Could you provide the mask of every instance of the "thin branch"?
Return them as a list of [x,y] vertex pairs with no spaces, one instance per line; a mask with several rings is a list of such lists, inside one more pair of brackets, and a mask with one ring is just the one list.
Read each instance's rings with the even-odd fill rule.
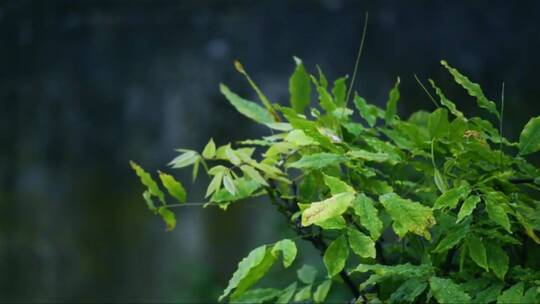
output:
[[363,30],[361,38],[361,42],[359,48],[356,59],[351,80],[347,94],[346,99],[345,105],[346,107],[348,103],[353,90],[353,88],[358,70],[360,60],[363,52],[364,44],[367,33],[369,15],[366,11]]
[[414,75],[414,79],[415,78],[417,82],[424,91],[428,96],[429,98],[433,103],[436,107],[437,108],[439,108],[439,106],[433,97],[429,92],[422,82],[415,73]]

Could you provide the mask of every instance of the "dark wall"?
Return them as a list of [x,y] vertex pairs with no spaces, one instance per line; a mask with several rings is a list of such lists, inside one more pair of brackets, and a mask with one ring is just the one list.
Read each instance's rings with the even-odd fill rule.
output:
[[[174,147],[202,148],[210,136],[220,144],[264,134],[232,109],[217,90],[221,81],[245,96],[255,98],[253,93],[230,65],[238,57],[272,100],[286,103],[288,76],[293,70],[292,55],[300,56],[312,71],[317,63],[332,77],[351,73],[366,11],[369,11],[369,31],[357,85],[358,92],[372,102],[382,104],[397,75],[402,78],[401,114],[432,106],[411,75],[434,78],[466,113],[477,113],[474,101],[463,94],[438,63],[444,58],[479,83],[493,100],[500,100],[501,82],[506,82],[505,134],[514,140],[529,117],[540,115],[538,73],[540,66],[540,3],[535,1],[209,1],[132,0],[102,1],[43,1],[16,0],[0,2],[0,271],[0,301],[211,301],[225,285],[240,258],[256,245],[276,241],[288,232],[282,219],[273,216],[272,208],[260,200],[233,206],[228,214],[217,210],[181,209],[178,229],[166,234],[162,223],[147,211],[140,195],[142,189],[127,163],[134,159],[150,170],[162,169],[174,155]],[[191,201],[201,201],[206,180],[190,185],[188,172],[175,172],[189,187]]]

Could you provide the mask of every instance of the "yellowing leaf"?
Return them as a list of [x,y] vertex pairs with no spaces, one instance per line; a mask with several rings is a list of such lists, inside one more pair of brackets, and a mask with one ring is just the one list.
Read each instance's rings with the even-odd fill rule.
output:
[[325,252],[323,258],[324,263],[327,269],[329,276],[333,277],[339,273],[345,267],[346,261],[349,255],[349,247],[347,243],[346,237],[343,235],[333,241],[329,246]]
[[404,199],[394,193],[389,193],[380,196],[379,200],[393,220],[393,229],[400,238],[404,237],[409,232],[411,232],[424,237],[429,240],[431,238],[428,229],[435,224],[435,219],[433,216],[431,209],[417,202],[412,201],[408,199]]
[[330,198],[323,201],[312,203],[309,208],[302,212],[302,226],[308,226],[314,223],[320,223],[326,220],[340,215],[345,212],[350,205],[354,198],[354,194],[345,192],[344,193],[340,193]]
[[529,120],[529,121],[525,126],[521,133],[519,141],[519,145],[520,155],[525,155],[530,154],[536,152],[540,150],[540,115],[539,117],[535,117]]

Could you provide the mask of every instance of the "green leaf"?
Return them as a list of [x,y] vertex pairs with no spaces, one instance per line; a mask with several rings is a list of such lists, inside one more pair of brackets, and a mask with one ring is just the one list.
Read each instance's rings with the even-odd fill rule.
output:
[[345,234],[332,241],[324,254],[323,259],[325,265],[327,269],[329,276],[333,277],[343,270],[345,266],[347,259],[349,255],[349,248]]
[[442,304],[449,303],[466,303],[470,302],[471,298],[460,286],[455,283],[450,279],[446,279],[437,277],[431,277],[429,280],[431,291],[433,295],[438,302]]
[[332,285],[332,281],[330,280],[325,280],[319,285],[313,295],[313,299],[315,303],[323,303],[325,300]]
[[472,303],[490,303],[496,301],[497,298],[502,290],[504,286],[504,284],[498,282],[494,284],[493,284],[484,290],[477,293],[475,298]]
[[529,121],[525,126],[520,135],[519,144],[519,155],[525,155],[530,154],[536,152],[540,150],[540,115],[539,117],[535,117],[529,120]]
[[276,259],[280,251],[281,252],[283,257],[283,265],[286,269],[287,268],[293,263],[296,257],[297,253],[297,248],[294,241],[293,241],[289,239],[285,239],[276,243],[272,248],[272,253]]
[[175,228],[177,221],[176,223],[176,218],[174,213],[167,208],[166,206],[163,206],[158,208],[158,212],[161,217],[166,224],[166,230],[169,231],[173,230]]
[[485,194],[484,199],[489,218],[506,229],[507,231],[511,233],[510,222],[507,214],[503,206],[506,204],[505,199],[503,195],[497,192],[490,192]]
[[233,180],[230,174],[225,174],[223,178],[223,183],[225,188],[228,192],[234,196],[236,193],[236,188]]
[[222,172],[217,173],[213,178],[209,184],[205,197],[206,198],[208,197],[220,189],[221,183],[225,172],[222,171]]
[[302,226],[308,226],[315,223],[320,223],[324,221],[333,217],[336,217],[344,213],[351,204],[351,203],[354,198],[354,194],[346,192],[343,192],[322,201],[312,203],[309,208],[302,212]]
[[459,200],[467,196],[470,192],[470,187],[466,184],[457,188],[450,189],[437,198],[434,204],[434,209],[453,209],[458,205]]
[[317,91],[319,95],[319,102],[321,106],[327,113],[331,113],[332,112],[336,109],[336,105],[334,103],[332,96],[327,90],[326,88],[321,86],[317,86]]
[[450,130],[450,124],[448,120],[448,114],[446,109],[439,108],[429,115],[428,124],[428,128],[429,134],[431,139],[442,138],[447,136]]
[[360,218],[360,224],[367,229],[370,233],[372,239],[376,240],[380,237],[383,226],[382,222],[379,218],[377,208],[374,206],[375,202],[364,194],[362,193],[357,195],[356,199],[352,203],[353,210],[356,215]]
[[294,299],[295,302],[301,302],[309,300],[311,297],[311,293],[312,285],[308,285],[299,290],[295,296]]
[[149,193],[154,196],[158,198],[161,202],[165,202],[163,193],[159,188],[157,184],[153,179],[149,173],[148,173],[141,167],[137,164],[131,160],[130,164],[132,168],[139,177],[141,181],[141,183],[147,187]]
[[361,257],[366,258],[375,258],[376,256],[375,242],[372,239],[361,232],[355,229],[349,228],[347,231],[348,238],[350,246],[354,253]]
[[310,265],[304,265],[297,271],[297,275],[300,281],[306,284],[312,284],[315,280],[316,276],[318,272],[316,268]]
[[494,102],[487,99],[484,94],[481,88],[478,84],[471,82],[467,77],[463,75],[456,69],[451,67],[446,61],[442,60],[441,63],[450,73],[454,78],[455,82],[462,86],[468,93],[471,96],[476,98],[478,106],[487,110],[491,113],[497,116],[497,118],[500,118],[500,115],[496,108],[496,106]]
[[524,284],[523,282],[519,282],[503,292],[497,299],[497,303],[505,304],[509,304],[522,303],[522,298],[524,290]]
[[267,109],[260,106],[254,102],[244,99],[239,96],[231,91],[228,87],[223,84],[220,84],[220,91],[236,109],[240,113],[256,122],[263,124],[270,123],[274,123],[274,119]]
[[211,197],[211,201],[216,203],[236,201],[250,197],[255,191],[259,189],[261,185],[257,182],[250,179],[250,180],[244,178],[240,178],[235,180],[234,179],[234,183],[236,191],[235,194],[230,193],[228,189],[221,189],[215,192]]
[[465,121],[467,121],[467,120],[462,112],[457,109],[455,104],[444,95],[440,88],[437,87],[435,83],[432,79],[429,79],[430,85],[434,88],[436,93],[440,99],[441,104],[445,106],[453,115]]
[[186,167],[195,163],[199,158],[199,154],[195,151],[188,150],[184,150],[184,153],[181,154],[170,162],[168,165],[171,166],[176,169]]
[[421,281],[417,279],[410,279],[401,284],[400,286],[395,292],[391,294],[390,299],[390,303],[414,303],[417,297],[422,294],[427,287],[427,283]]
[[367,103],[365,99],[357,95],[355,95],[354,100],[355,105],[359,112],[362,118],[364,118],[367,122],[370,127],[374,127],[376,123],[378,117],[382,116],[383,111],[374,106]]
[[486,247],[487,257],[489,267],[493,272],[499,279],[503,280],[509,268],[509,258],[506,252],[502,248],[501,246],[491,241],[485,243]]
[[400,81],[399,77],[398,77],[394,86],[390,92],[386,107],[385,118],[386,125],[387,124],[391,124],[395,117],[397,113],[397,103],[400,97],[399,88]]
[[352,150],[347,153],[353,158],[357,158],[362,159],[366,161],[379,162],[377,163],[387,162],[391,164],[395,164],[399,161],[393,155],[381,152],[371,152],[364,150]]
[[345,106],[345,101],[347,88],[346,83],[347,77],[343,77],[336,79],[334,82],[334,86],[332,90],[332,94],[334,95],[335,99],[335,104],[339,107],[341,107]]
[[239,262],[237,269],[231,278],[227,287],[219,298],[220,302],[232,292],[231,298],[237,298],[245,291],[259,280],[260,280],[272,265],[275,259],[265,245],[253,249],[244,259]]
[[279,296],[281,291],[273,288],[261,288],[247,291],[237,298],[236,298],[229,303],[235,304],[233,303],[242,304],[259,304],[267,302]]
[[290,167],[301,169],[320,169],[330,165],[340,164],[339,163],[345,160],[342,156],[336,154],[328,153],[317,153],[315,154],[305,155],[299,160],[295,162],[288,165]]
[[324,181],[326,185],[330,188],[332,196],[333,195],[337,195],[337,194],[346,192],[349,193],[355,193],[354,189],[349,185],[338,178],[332,176],[324,175]]
[[284,289],[279,297],[276,301],[276,303],[283,304],[289,303],[293,296],[296,290],[297,286],[297,282],[294,282]]
[[367,264],[361,264],[351,272],[360,272],[364,273],[370,271],[375,272],[365,281],[359,287],[363,289],[370,285],[372,285],[387,279],[406,280],[415,278],[418,279],[425,280],[427,276],[431,276],[433,272],[433,266],[426,264],[422,264],[417,266],[408,263],[391,266],[376,264],[371,265]]
[[489,267],[488,265],[486,249],[482,240],[474,235],[469,235],[466,240],[467,240],[468,251],[470,256],[475,263],[487,271],[489,271]]
[[470,227],[469,223],[463,223],[456,226],[441,240],[437,246],[433,251],[435,253],[440,253],[448,251],[461,241],[468,233]]
[[159,172],[159,176],[164,187],[166,188],[170,195],[177,199],[179,202],[184,203],[186,200],[186,192],[184,188],[180,182],[179,182],[172,176],[162,172]]
[[480,201],[480,197],[479,197],[475,195],[470,195],[464,202],[458,214],[457,221],[457,222],[461,222],[464,218],[472,214],[477,205]]
[[216,153],[216,147],[215,143],[211,137],[209,141],[203,150],[202,155],[203,157],[207,159],[211,159],[215,157]]
[[151,193],[147,190],[143,192],[143,197],[146,202],[147,206],[150,211],[157,212],[157,209],[152,199],[152,197]]
[[301,59],[293,57],[296,64],[296,68],[289,81],[290,102],[292,107],[295,111],[299,113],[303,113],[306,107],[309,105],[311,96],[311,83],[309,75],[306,71]]
[[338,217],[333,217],[323,221],[314,224],[326,230],[339,230],[343,229],[347,227],[347,224],[343,216],[336,216]]
[[389,193],[379,196],[379,200],[393,220],[393,228],[397,235],[402,238],[409,232],[411,232],[424,237],[429,240],[431,239],[428,229],[435,224],[435,219],[433,216],[431,209],[417,202],[412,201],[408,199],[404,199],[394,193]]

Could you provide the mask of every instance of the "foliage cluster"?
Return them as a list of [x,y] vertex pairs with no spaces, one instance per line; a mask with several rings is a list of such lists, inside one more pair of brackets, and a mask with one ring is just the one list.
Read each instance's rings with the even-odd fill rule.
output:
[[[206,194],[208,205],[225,209],[231,204],[260,195],[276,207],[299,238],[281,240],[273,244],[257,247],[242,259],[219,300],[253,303],[274,302],[324,302],[334,284],[344,284],[352,294],[343,301],[407,303],[414,302],[437,303],[531,303],[540,301],[540,265],[537,259],[539,251],[540,211],[539,193],[540,171],[524,157],[540,150],[540,117],[532,118],[524,128],[517,143],[502,137],[502,114],[494,102],[486,97],[480,87],[443,60],[442,65],[456,82],[499,124],[500,129],[484,118],[467,116],[430,80],[435,111],[418,111],[405,120],[398,116],[399,78],[391,89],[384,109],[370,103],[349,88],[345,76],[330,83],[318,67],[316,75],[309,74],[300,59],[295,58],[296,66],[289,83],[290,102],[288,106],[271,103],[239,63],[235,63],[236,69],[244,75],[259,97],[261,104],[241,98],[222,83],[220,91],[237,111],[253,121],[269,128],[269,136],[218,146],[211,138],[202,152],[184,150],[169,164],[174,168],[193,166],[193,179],[197,178],[200,165],[211,178]],[[186,193],[182,184],[166,173],[158,172],[163,189],[136,163],[131,165],[147,188],[143,195],[150,210],[162,217],[169,230],[174,228],[176,221],[172,208],[186,203]],[[284,268],[292,266],[297,254],[296,242],[302,239],[311,243],[320,252],[327,272],[323,280],[317,278],[317,270],[308,264],[297,268],[298,281],[271,288],[253,288],[280,259]],[[167,204],[166,193],[179,203]],[[312,107],[312,97],[317,98],[318,104]]]

